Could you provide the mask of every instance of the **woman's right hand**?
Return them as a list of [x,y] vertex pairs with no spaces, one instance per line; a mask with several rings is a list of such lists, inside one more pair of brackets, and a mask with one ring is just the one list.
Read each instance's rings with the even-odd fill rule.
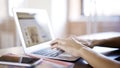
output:
[[80,57],[79,50],[83,47],[85,46],[80,42],[78,41],[76,37],[68,37],[70,38],[61,39],[57,39],[52,42],[51,45],[52,48],[57,48],[62,50],[74,56],[79,57]]

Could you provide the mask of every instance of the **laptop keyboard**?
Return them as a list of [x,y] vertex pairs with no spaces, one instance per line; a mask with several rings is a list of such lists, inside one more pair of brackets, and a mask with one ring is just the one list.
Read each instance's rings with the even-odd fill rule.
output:
[[55,49],[47,48],[40,50],[32,53],[37,54],[39,54],[44,56],[55,57],[61,54],[62,52],[63,54],[63,51]]

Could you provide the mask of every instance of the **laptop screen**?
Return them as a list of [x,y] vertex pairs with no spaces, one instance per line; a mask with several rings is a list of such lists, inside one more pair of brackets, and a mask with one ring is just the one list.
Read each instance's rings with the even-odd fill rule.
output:
[[17,12],[17,15],[21,30],[21,31],[23,35],[23,37],[27,48],[28,47],[33,46],[38,44],[52,40],[50,32],[50,30],[46,21],[45,18],[38,13],[39,14],[35,13],[29,13],[21,12]]

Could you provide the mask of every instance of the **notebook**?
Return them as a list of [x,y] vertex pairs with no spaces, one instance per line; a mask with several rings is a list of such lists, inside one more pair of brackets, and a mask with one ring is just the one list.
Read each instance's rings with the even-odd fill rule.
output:
[[51,41],[53,41],[55,39],[53,34],[51,24],[48,16],[46,10],[42,9],[13,9],[14,17],[16,24],[17,29],[20,39],[20,40],[22,44],[23,49],[25,53],[26,54],[32,56],[45,58],[49,58],[62,60],[71,61],[76,61],[74,60],[78,59],[78,57],[74,57],[60,50],[55,49],[51,49],[51,44],[50,46]]

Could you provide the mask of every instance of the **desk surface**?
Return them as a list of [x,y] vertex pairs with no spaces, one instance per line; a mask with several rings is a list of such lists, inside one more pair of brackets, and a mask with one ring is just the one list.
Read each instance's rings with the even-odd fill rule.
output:
[[[44,60],[43,61],[41,64],[36,67],[37,68],[91,68],[91,66],[86,62],[82,59],[80,57],[80,59],[74,62],[67,62],[55,60],[50,59]],[[120,56],[120,50],[118,49],[112,48],[98,47],[94,47],[93,50],[95,50],[97,52],[102,53],[111,59],[115,59],[116,57]],[[85,38],[90,39],[100,39],[104,37],[106,38],[116,36],[120,36],[120,33],[112,32],[107,32],[109,33],[104,33],[100,34],[102,33],[98,34],[88,35],[86,37],[86,35],[80,38],[87,39]],[[13,48],[1,49],[0,50],[0,56],[6,54],[10,53],[15,54],[19,56],[24,56],[24,53],[22,47],[11,47]],[[0,68],[8,68],[3,66],[5,65],[0,65]]]
[[[44,59],[41,64],[37,65],[36,68],[68,68],[68,66],[71,66],[73,68],[73,66],[74,64],[69,62],[65,62],[56,60],[48,59]],[[11,47],[13,48],[0,49],[0,56],[8,54],[13,54],[19,56],[25,56],[24,52],[23,51],[22,47]],[[6,65],[0,65],[0,68],[14,68]],[[21,68],[20,66],[19,68]],[[16,68],[16,67],[15,66],[15,68]],[[23,68],[23,67],[22,66],[22,68]]]
[[[65,68],[91,68],[91,67],[87,62],[82,59],[80,59],[74,62],[67,62],[55,60],[50,59],[48,60],[44,60],[41,64],[36,67],[37,68],[41,67],[44,68],[62,68],[60,67]],[[2,56],[2,55],[10,53],[15,54],[19,56],[24,56],[24,53],[22,47],[11,47],[13,48],[0,49],[0,56]],[[106,50],[99,53],[104,53],[104,54],[112,59],[113,59],[119,55],[120,55],[119,51],[120,52],[119,50],[118,52],[118,49],[113,48],[115,49],[111,48],[106,48]],[[94,50],[98,52],[100,52],[96,50],[101,49],[103,49],[103,47],[95,47]],[[4,65],[0,65],[0,68],[8,68]],[[56,64],[57,61],[59,64]],[[113,54],[114,53],[116,54]]]

